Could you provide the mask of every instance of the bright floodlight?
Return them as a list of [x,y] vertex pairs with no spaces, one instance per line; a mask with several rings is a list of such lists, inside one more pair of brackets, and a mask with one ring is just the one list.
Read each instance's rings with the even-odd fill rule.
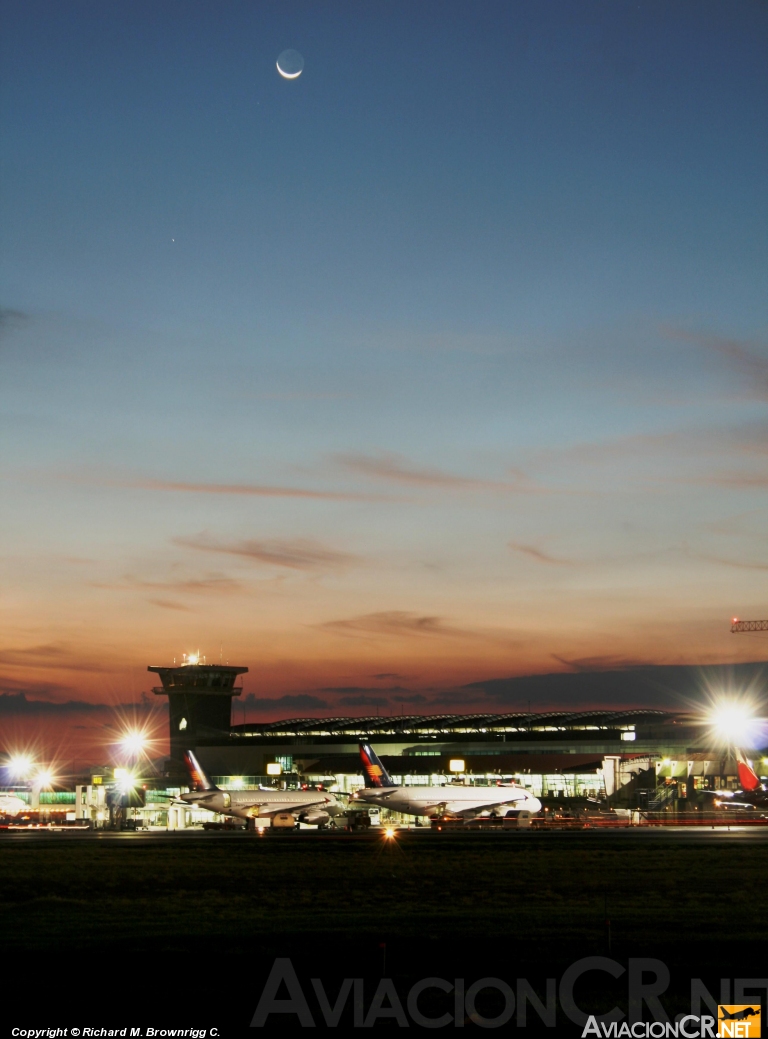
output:
[[35,783],[40,787],[47,787],[51,785],[53,781],[53,775],[51,771],[47,770],[39,770],[35,777]]
[[394,839],[396,833],[395,828],[391,827],[386,827],[384,833],[385,839]]
[[465,763],[464,759],[451,759],[449,763],[449,770],[453,773],[461,773],[465,771]]
[[125,735],[121,740],[121,746],[127,753],[137,756],[142,753],[146,746],[147,741],[143,734],[139,732],[133,731]]
[[33,766],[32,760],[27,755],[15,755],[8,761],[7,766],[8,771],[14,778],[25,779],[29,776]]
[[114,778],[117,785],[122,793],[126,793],[133,789],[136,784],[136,778],[128,769],[119,767],[114,769]]
[[755,723],[755,719],[749,709],[742,704],[734,703],[723,703],[715,707],[710,714],[709,719],[714,734],[718,736],[725,742],[738,746],[749,746]]
[[268,763],[266,767],[266,771],[267,775],[272,776],[277,776],[281,775],[282,771],[282,767],[280,763]]

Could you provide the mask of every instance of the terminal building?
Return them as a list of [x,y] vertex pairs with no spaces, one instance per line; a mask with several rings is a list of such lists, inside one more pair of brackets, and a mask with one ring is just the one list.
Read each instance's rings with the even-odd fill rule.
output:
[[[519,785],[554,807],[589,801],[652,812],[687,809],[707,798],[698,791],[738,790],[737,767],[729,746],[697,713],[650,707],[618,710],[602,709],[425,714],[385,716],[305,718],[232,725],[232,700],[243,693],[238,680],[248,667],[201,663],[194,656],[179,666],[151,666],[147,669],[161,679],[153,693],[168,700],[170,755],[156,775],[124,788],[120,769],[94,769],[67,789],[35,789],[33,784],[1,790],[26,802],[30,819],[42,822],[87,822],[92,826],[129,825],[177,828],[209,821],[212,814],[180,803],[177,796],[190,788],[182,755],[191,748],[207,772],[223,790],[254,789],[264,785],[319,786],[345,796],[363,785],[358,748],[361,738],[370,741],[397,785],[494,785],[500,782]],[[768,665],[748,664],[723,674],[723,687],[759,689]],[[615,681],[615,702],[622,701],[627,672],[595,675],[604,692]],[[768,773],[768,760],[753,744],[748,746],[758,774]]]
[[299,718],[259,723],[231,725],[231,701],[243,691],[236,681],[248,668],[188,663],[178,667],[149,667],[163,681],[154,694],[168,697],[171,753],[167,773],[184,783],[183,751],[192,748],[208,773],[224,788],[242,789],[274,781],[276,766],[286,781],[320,784],[347,794],[362,786],[358,749],[359,739],[370,740],[396,783],[419,785],[443,784],[448,776],[471,785],[513,781],[546,799],[594,799],[657,808],[673,799],[692,797],[697,789],[734,789],[737,784],[736,763],[722,744],[718,745],[709,726],[693,713],[649,708],[622,710],[518,711],[511,713],[478,713],[350,717]]

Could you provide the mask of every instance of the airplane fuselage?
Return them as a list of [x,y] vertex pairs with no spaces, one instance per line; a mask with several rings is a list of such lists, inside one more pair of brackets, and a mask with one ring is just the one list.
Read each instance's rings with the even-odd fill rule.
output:
[[354,795],[358,800],[405,814],[418,816],[461,815],[473,815],[485,811],[494,811],[500,813],[525,811],[533,813],[540,811],[541,801],[523,789],[514,787],[479,787],[451,785],[436,787],[415,786],[363,788]]
[[195,791],[180,795],[180,800],[191,806],[199,807],[218,814],[246,819],[270,816],[279,812],[290,812],[298,817],[307,814],[311,819],[314,814],[321,823],[323,814],[330,816],[342,809],[332,794],[320,791],[286,790],[269,790],[265,789],[236,791],[215,790]]

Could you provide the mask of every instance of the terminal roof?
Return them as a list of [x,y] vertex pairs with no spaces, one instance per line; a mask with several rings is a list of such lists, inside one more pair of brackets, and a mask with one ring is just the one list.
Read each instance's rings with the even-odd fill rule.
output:
[[694,716],[654,709],[627,710],[553,711],[532,713],[520,712],[499,714],[495,713],[347,717],[299,718],[235,726],[233,732],[243,735],[279,734],[283,735],[320,734],[334,735],[349,734],[373,734],[377,732],[428,733],[453,732],[482,732],[508,730],[592,728],[601,729],[613,729],[651,723],[660,724],[690,724],[695,721]]

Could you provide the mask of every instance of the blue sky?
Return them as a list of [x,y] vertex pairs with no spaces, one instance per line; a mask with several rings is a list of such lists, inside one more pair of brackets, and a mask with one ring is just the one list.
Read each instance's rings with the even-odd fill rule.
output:
[[[225,643],[255,671],[252,689],[268,693],[364,683],[370,673],[403,673],[413,688],[427,691],[486,677],[560,669],[570,660],[712,663],[759,657],[763,646],[728,635],[729,615],[765,610],[768,360],[766,306],[766,7],[756,3],[181,3],[44,3],[4,4],[0,92],[2,345],[0,355],[4,553],[2,688],[51,697],[127,695],[127,674],[195,646]],[[296,82],[279,78],[274,60],[288,46],[303,53],[306,69]]]

